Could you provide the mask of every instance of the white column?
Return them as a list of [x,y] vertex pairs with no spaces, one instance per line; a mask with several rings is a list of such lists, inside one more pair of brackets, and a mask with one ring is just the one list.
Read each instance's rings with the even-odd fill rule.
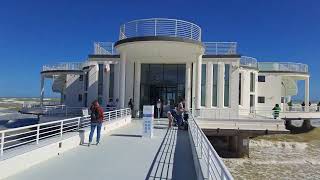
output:
[[45,81],[44,75],[41,75],[41,82],[40,87],[41,85],[40,90],[40,105],[42,106],[43,105],[44,93],[44,79]]
[[191,63],[193,64],[192,71],[192,96],[191,100],[192,108],[195,109],[195,100],[196,94],[195,96],[196,92],[196,64],[195,62]]
[[186,68],[185,83],[185,103],[186,109],[190,109],[191,95],[191,63],[186,63]]
[[308,113],[309,109],[309,100],[310,102],[309,97],[309,78],[308,76],[305,80],[305,107],[306,105],[305,111],[307,111]]
[[199,55],[197,60],[196,66],[198,67],[196,67],[197,73],[196,71],[197,76],[196,81],[196,98],[195,105],[196,109],[200,109],[201,105],[201,81],[202,65],[202,55]]
[[108,71],[106,73],[106,85],[104,86],[105,88],[106,104],[110,103],[109,102],[110,96],[109,97],[110,91],[110,63],[107,64],[108,68],[107,67]]
[[114,83],[113,96],[113,100],[115,103],[116,99],[119,99],[119,93],[120,89],[119,91],[120,87],[119,89],[120,83],[120,62],[118,62],[118,63],[114,65]]
[[119,97],[120,99],[119,100],[120,106],[118,107],[123,108],[125,107],[125,74],[126,70],[125,72],[126,58],[126,54],[122,53],[120,56],[120,85],[119,92],[120,90]]
[[134,109],[136,112],[139,111],[140,101],[140,89],[141,73],[141,63],[139,62],[135,62],[135,73],[134,90]]
[[220,62],[218,64],[218,85],[217,89],[218,93],[217,100],[217,104],[219,108],[223,108],[224,106],[224,74],[225,68],[224,63]]
[[207,64],[206,73],[206,99],[205,104],[206,102],[206,108],[211,108],[212,106],[212,90],[213,86],[212,88],[213,82],[213,66],[212,62],[208,62]]

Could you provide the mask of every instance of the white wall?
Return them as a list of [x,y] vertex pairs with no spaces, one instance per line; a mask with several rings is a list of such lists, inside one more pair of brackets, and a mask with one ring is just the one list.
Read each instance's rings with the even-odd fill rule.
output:
[[[239,107],[240,111],[239,114],[244,115],[248,115],[250,112],[250,95],[254,95],[255,97],[255,105],[257,105],[257,95],[259,86],[258,81],[258,71],[254,69],[242,68],[242,66],[238,72],[242,74],[241,95],[241,104],[240,102]],[[250,74],[253,73],[255,74],[255,91],[253,92],[250,91]]]
[[259,83],[258,88],[258,96],[264,96],[265,98],[265,103],[257,103],[257,109],[260,110],[271,110],[274,105],[277,104],[281,105],[281,87],[282,87],[281,83],[282,77],[279,75],[272,74],[266,73],[259,73],[259,75],[264,75],[265,77],[265,82],[257,82]]
[[79,78],[80,75],[79,75],[70,74],[66,76],[66,87],[64,91],[66,98],[64,99],[65,105],[72,107],[82,107],[84,99],[84,96],[83,98],[82,96],[82,101],[79,101],[78,99],[80,94],[83,96],[83,83],[85,81],[80,81]]
[[125,94],[126,94],[125,99],[125,107],[129,106],[128,105],[128,103],[131,97],[133,100],[134,79],[134,62],[130,61],[127,61],[126,64],[126,81],[125,85],[126,89]]
[[89,72],[89,76],[88,80],[89,78],[88,89],[88,106],[90,105],[92,101],[97,100],[98,96],[98,65],[95,65]]
[[[216,64],[220,63],[225,64],[230,64],[230,80],[229,91],[230,95],[229,100],[229,107],[224,107],[220,108],[216,107],[204,107],[202,108],[209,109],[217,109],[215,110],[222,109],[225,114],[229,114],[228,109],[232,114],[232,116],[238,116],[238,107],[239,109],[238,103],[239,89],[238,91],[239,81],[239,58],[203,58],[203,63],[205,64],[210,61],[213,65]],[[218,90],[219,92],[219,88],[225,88],[219,86],[219,81],[224,81],[224,77],[219,77],[219,73],[218,76]],[[218,93],[218,99],[221,98]],[[207,94],[206,97],[207,99]],[[218,102],[219,104],[219,99]]]

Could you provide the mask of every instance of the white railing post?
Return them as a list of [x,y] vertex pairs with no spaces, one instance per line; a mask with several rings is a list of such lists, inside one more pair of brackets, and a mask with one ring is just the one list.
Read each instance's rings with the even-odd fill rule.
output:
[[138,36],[138,22],[135,23],[136,29],[136,36]]
[[36,140],[36,144],[39,144],[40,128],[40,125],[38,125],[37,128]]
[[113,56],[114,52],[114,43],[111,43],[111,53]]
[[115,110],[115,115],[116,121],[118,119],[117,112],[119,110]]
[[1,135],[1,144],[0,151],[0,155],[3,156],[4,150],[4,141],[5,137],[4,139],[5,135],[5,132],[2,132]]
[[175,37],[177,37],[177,32],[178,20],[175,20]]
[[157,19],[155,19],[154,28],[154,35],[157,36],[157,29],[156,31],[157,25]]
[[193,24],[191,24],[191,39],[193,39]]
[[78,120],[78,124],[77,131],[79,131],[81,126],[81,117],[79,117]]
[[63,131],[63,121],[61,121],[61,126],[60,124],[61,127],[60,132],[60,136],[62,139]]
[[218,43],[214,43],[216,44],[215,50],[216,48],[216,54],[214,55],[218,55]]
[[109,110],[108,114],[108,118],[110,122],[111,120],[111,115],[109,114],[111,114]]

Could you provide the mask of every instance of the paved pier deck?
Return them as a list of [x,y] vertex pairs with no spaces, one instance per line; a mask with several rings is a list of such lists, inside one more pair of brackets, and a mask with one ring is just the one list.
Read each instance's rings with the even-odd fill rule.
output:
[[192,155],[189,139],[187,131],[181,131],[174,128],[170,130],[155,126],[153,139],[141,137],[142,131],[142,120],[135,120],[127,126],[114,131],[103,137],[99,146],[93,145],[87,148],[86,144],[78,147],[49,160],[34,166],[25,171],[8,178],[12,180],[27,179],[39,180],[48,179],[92,179],[90,180],[99,179],[129,179],[133,180],[150,179],[181,179],[185,180],[192,179],[196,179],[196,175]]

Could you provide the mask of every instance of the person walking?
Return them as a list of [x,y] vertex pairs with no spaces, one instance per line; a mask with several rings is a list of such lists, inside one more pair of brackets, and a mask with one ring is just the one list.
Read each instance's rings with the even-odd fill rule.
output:
[[130,111],[133,111],[134,106],[132,98],[131,97],[128,103],[128,107],[132,110]]
[[271,110],[273,110],[273,113],[274,119],[277,119],[279,116],[281,109],[279,105],[280,104],[275,104],[275,107]]
[[92,142],[95,129],[97,128],[97,133],[96,144],[97,146],[100,142],[101,130],[104,117],[103,110],[100,106],[97,100],[95,100],[94,102],[93,100],[91,107],[90,106],[91,114],[91,128],[89,136],[89,141],[88,146],[90,146]]

